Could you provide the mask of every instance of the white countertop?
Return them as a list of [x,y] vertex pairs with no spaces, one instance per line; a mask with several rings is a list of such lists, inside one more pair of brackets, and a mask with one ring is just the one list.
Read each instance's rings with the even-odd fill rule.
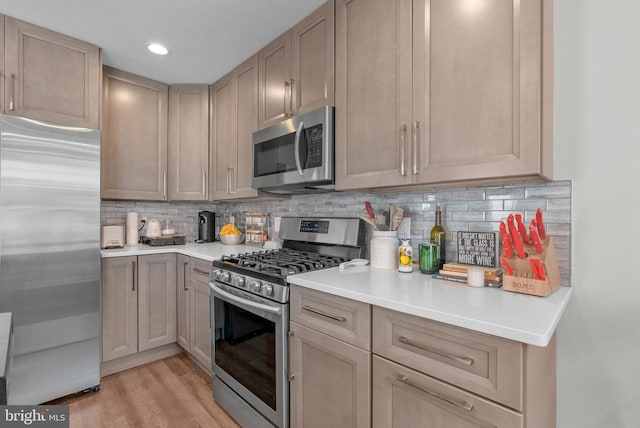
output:
[[227,255],[258,251],[262,249],[262,247],[245,245],[226,245],[219,242],[211,243],[187,243],[184,245],[152,246],[140,244],[141,245],[114,249],[101,250],[101,258],[157,254],[168,253],[176,253],[209,261],[221,258],[223,255]]
[[571,287],[562,287],[552,294],[544,298],[515,293],[487,287],[481,288],[470,287],[464,284],[434,279],[417,271],[410,273],[400,273],[394,270],[375,269],[368,266],[354,266],[341,273],[337,267],[287,277],[288,281],[293,284],[386,308],[532,345],[546,346],[553,334],[572,294]]

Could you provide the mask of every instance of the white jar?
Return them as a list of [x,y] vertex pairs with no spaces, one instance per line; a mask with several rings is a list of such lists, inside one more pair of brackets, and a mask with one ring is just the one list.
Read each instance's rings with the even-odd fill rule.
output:
[[370,263],[372,268],[389,269],[398,269],[398,246],[397,231],[373,231],[373,236],[370,242]]

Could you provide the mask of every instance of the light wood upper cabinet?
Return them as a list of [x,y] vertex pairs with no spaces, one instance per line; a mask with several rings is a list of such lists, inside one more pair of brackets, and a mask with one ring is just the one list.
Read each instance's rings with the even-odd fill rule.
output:
[[312,13],[291,29],[273,41],[259,52],[260,76],[259,125],[260,129],[273,125],[295,115],[309,111],[324,105],[333,105],[334,94],[334,0],[330,0]]
[[5,86],[4,94],[6,113],[67,125],[95,129],[99,129],[99,107],[101,62],[100,49],[93,45],[8,17],[4,17],[4,77]]
[[138,295],[138,329],[139,333],[138,340],[138,350],[143,351],[167,344],[176,342],[176,257],[175,253],[138,256],[138,282],[139,286]]
[[102,342],[103,362],[133,354],[138,351],[138,285],[136,268],[137,256],[106,258],[102,260]]
[[103,81],[102,139],[102,198],[109,199],[159,200],[167,200],[167,127],[168,85],[109,68],[104,66]]
[[436,0],[354,1],[338,0],[336,8],[336,187],[342,190],[412,184],[439,184],[493,180],[552,177],[552,0],[480,2],[472,8],[466,0]]
[[168,200],[207,200],[209,163],[209,86],[205,85],[173,85],[169,86],[168,163]]
[[253,167],[252,162],[252,133],[257,130],[258,76],[258,56],[254,55],[227,75],[212,85],[211,93],[212,105],[211,145],[213,178],[212,185],[213,193],[212,200],[221,200],[256,197],[259,193],[251,185]]
[[292,114],[301,114],[328,105],[334,105],[335,45],[335,0],[330,0],[317,9],[291,29],[291,61],[292,67],[291,72],[292,80],[291,92],[293,109]]
[[407,144],[410,138],[411,102],[411,35],[410,31],[411,9],[411,0],[336,0],[336,116],[335,125],[336,153],[335,158],[336,188],[349,189],[401,185],[410,183],[409,168],[406,161]]

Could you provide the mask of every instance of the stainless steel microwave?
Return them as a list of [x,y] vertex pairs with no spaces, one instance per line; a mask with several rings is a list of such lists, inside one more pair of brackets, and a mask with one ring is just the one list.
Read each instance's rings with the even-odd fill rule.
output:
[[320,191],[330,191],[335,189],[334,174],[334,106],[323,107],[297,116],[280,123],[253,133],[253,169],[252,186],[257,189],[273,193],[288,194],[312,193]]

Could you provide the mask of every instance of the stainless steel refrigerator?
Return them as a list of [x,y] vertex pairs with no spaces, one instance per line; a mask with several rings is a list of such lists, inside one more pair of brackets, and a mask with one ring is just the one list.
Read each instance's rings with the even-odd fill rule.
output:
[[0,312],[12,312],[14,323],[14,355],[9,390],[9,404],[37,404],[100,385],[100,251],[99,247],[100,213],[100,133],[96,130],[68,127],[0,114]]

